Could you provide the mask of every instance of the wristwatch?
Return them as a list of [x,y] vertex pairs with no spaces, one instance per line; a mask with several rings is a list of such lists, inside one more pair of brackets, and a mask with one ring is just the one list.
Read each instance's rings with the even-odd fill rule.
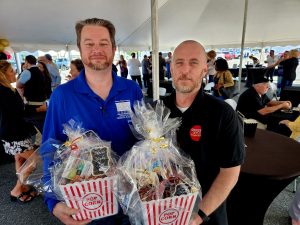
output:
[[204,222],[208,222],[210,218],[200,209],[198,211],[198,215],[200,216],[203,221]]

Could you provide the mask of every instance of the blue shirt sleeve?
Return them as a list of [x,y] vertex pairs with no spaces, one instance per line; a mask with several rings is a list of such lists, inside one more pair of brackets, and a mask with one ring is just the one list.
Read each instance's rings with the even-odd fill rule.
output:
[[[63,94],[59,87],[52,94],[50,100],[49,105],[46,116],[42,139],[43,145],[50,139],[58,140],[64,142],[67,137],[63,133],[63,124],[65,123],[64,119],[63,102]],[[43,171],[44,175],[43,180],[45,187],[50,182],[51,176],[49,169],[53,160],[53,154],[55,150],[54,148],[43,148],[41,154],[43,161]],[[48,208],[52,214],[53,209],[60,200],[55,199],[55,195],[46,192],[44,200],[48,207]]]
[[51,81],[51,86],[55,87],[56,86],[60,84],[61,83],[61,79],[58,69],[53,66],[54,65],[48,64],[47,63],[47,68],[51,76],[52,82]]
[[24,70],[20,75],[20,79],[19,77],[18,82],[24,85],[26,82],[30,80],[31,76],[31,74],[29,70]]

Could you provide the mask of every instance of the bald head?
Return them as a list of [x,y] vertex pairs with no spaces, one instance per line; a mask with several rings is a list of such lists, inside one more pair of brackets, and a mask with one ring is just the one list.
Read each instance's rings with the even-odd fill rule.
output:
[[207,56],[204,47],[198,42],[194,40],[187,40],[182,42],[175,48],[175,49],[173,53],[173,62],[176,58],[176,56],[178,52],[184,50],[188,52],[192,49],[193,49],[199,53],[200,60],[201,58],[201,63],[207,64]]

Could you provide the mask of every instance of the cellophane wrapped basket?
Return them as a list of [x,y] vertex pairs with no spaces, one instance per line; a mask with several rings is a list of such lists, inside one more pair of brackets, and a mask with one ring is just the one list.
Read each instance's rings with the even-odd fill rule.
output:
[[121,157],[117,167],[118,181],[115,190],[124,213],[128,215],[132,225],[143,224],[147,225],[162,224],[174,224],[183,225],[188,223],[194,213],[197,213],[199,203],[201,199],[201,188],[197,178],[193,161],[178,149],[174,143],[176,130],[180,125],[181,121],[177,118],[169,118],[170,112],[163,104],[162,102],[158,102],[154,108],[142,102],[137,102],[134,107],[134,113],[132,113],[132,129],[135,135],[141,140],[134,145],[131,150]]
[[[53,198],[66,202],[67,206],[81,210],[72,217],[76,220],[96,219],[118,214],[118,204],[113,192],[116,180],[115,172],[116,168],[117,156],[111,151],[110,143],[100,139],[94,131],[85,131],[72,120],[69,124],[64,126],[64,131],[68,137],[68,141],[62,144],[57,141],[51,139],[46,142],[38,149],[33,154],[24,164],[18,173],[20,180],[24,183],[34,186],[40,193],[44,193]],[[50,157],[52,161],[47,174],[43,173],[43,159]]]

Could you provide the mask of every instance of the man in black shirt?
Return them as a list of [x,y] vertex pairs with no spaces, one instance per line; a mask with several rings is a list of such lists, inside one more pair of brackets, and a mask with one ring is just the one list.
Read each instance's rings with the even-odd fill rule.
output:
[[17,88],[23,90],[23,95],[25,98],[25,116],[26,120],[34,124],[38,130],[42,133],[46,112],[38,112],[37,109],[45,103],[47,97],[46,90],[46,86],[45,77],[41,71],[36,65],[37,61],[33,55],[27,55],[25,58],[25,65],[26,69],[21,74],[16,84]]
[[244,158],[244,145],[241,127],[237,115],[228,104],[212,96],[205,94],[201,88],[202,80],[207,72],[206,54],[204,49],[201,44],[195,41],[190,40],[182,42],[175,50],[172,58],[171,71],[173,81],[176,91],[170,96],[164,99],[164,103],[171,111],[171,117],[182,117],[182,124],[177,133],[178,144],[180,148],[190,155],[193,160],[194,160],[198,178],[202,187],[203,198],[199,205],[199,210],[198,215],[193,218],[192,224],[228,225],[225,201],[230,192],[237,182],[240,170],[240,166],[243,162]]
[[263,124],[267,124],[267,115],[281,109],[290,109],[292,105],[290,101],[280,101],[270,100],[266,94],[269,88],[269,81],[265,74],[256,74],[258,75],[253,77],[253,86],[246,90],[239,98],[237,106],[237,111],[241,112],[246,118],[251,118],[256,120]]

